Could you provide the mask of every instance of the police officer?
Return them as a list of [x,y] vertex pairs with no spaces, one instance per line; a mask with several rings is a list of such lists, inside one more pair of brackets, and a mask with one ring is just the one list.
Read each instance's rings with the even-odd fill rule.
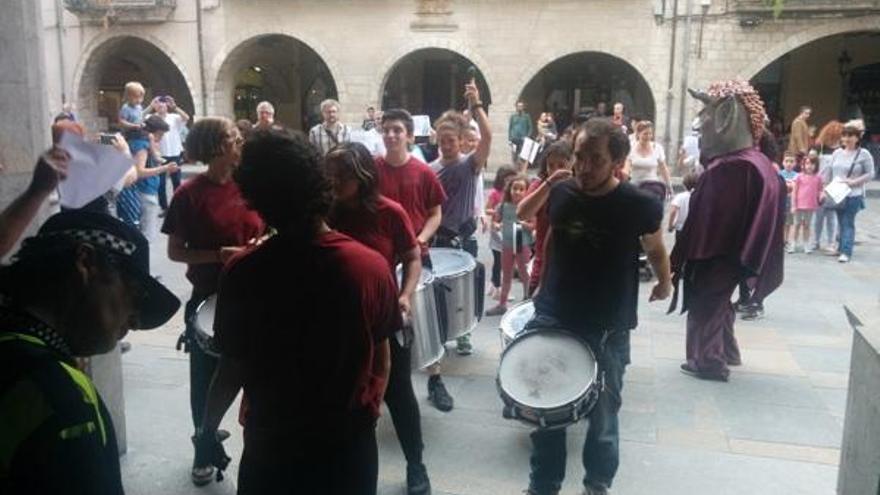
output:
[[180,301],[149,274],[148,243],[140,233],[108,215],[79,211],[57,213],[44,224],[37,235],[26,240],[11,265],[0,267],[0,494],[123,494],[115,433],[110,417],[91,380],[76,367],[74,356],[88,356],[110,351],[129,329],[153,329],[163,324],[179,309]]

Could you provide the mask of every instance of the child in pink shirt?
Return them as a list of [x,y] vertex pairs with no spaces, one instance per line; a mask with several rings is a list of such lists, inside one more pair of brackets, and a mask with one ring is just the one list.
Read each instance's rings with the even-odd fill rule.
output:
[[804,253],[809,254],[812,250],[810,246],[810,227],[813,222],[815,212],[819,207],[820,196],[823,189],[822,179],[816,172],[816,159],[810,156],[806,156],[803,163],[803,173],[799,174],[793,183],[791,212],[794,216],[794,222],[795,228],[793,244],[797,244],[798,239],[802,232],[803,245]]

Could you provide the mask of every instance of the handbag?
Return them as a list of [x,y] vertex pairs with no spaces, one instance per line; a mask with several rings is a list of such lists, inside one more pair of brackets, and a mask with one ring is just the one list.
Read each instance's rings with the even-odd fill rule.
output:
[[[851,191],[851,187],[843,182],[837,180],[833,180],[823,188],[826,196],[823,206],[825,208],[838,210],[844,207],[846,199]],[[856,162],[859,157],[862,150],[858,148],[847,174],[845,178],[849,179],[853,172]],[[830,166],[833,166],[833,160],[832,162]]]

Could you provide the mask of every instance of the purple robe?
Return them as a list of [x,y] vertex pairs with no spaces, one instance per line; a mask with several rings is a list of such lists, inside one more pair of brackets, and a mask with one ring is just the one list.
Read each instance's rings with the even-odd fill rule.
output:
[[[775,169],[767,157],[753,147],[715,158],[707,166],[691,196],[688,217],[671,254],[671,264],[676,290],[670,308],[670,312],[677,307],[678,282],[682,277],[688,263],[719,258],[736,258],[742,270],[741,278],[747,278],[757,300],[762,300],[781,285],[783,277],[784,248],[783,239],[784,202],[784,187]],[[687,311],[687,300],[683,300],[682,311]]]

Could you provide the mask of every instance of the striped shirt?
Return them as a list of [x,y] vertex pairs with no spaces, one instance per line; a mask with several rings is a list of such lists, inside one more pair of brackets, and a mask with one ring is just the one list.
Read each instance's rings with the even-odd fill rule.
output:
[[309,141],[320,151],[322,156],[327,154],[331,149],[340,144],[351,142],[351,131],[349,127],[341,123],[337,124],[337,128],[336,132],[330,130],[322,124],[315,125],[309,132]]

